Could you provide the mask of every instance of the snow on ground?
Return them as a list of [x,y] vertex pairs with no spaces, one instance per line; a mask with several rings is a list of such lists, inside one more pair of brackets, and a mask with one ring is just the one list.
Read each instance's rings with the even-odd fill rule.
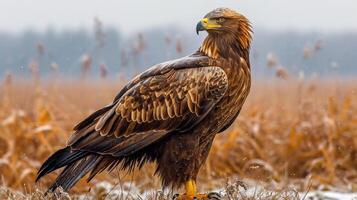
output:
[[[125,183],[122,185],[113,187],[113,185],[108,182],[102,182],[97,185],[97,187],[104,188],[110,195],[122,197],[141,197],[142,199],[146,199],[150,196],[152,196],[156,191],[151,191],[140,193],[140,190],[134,185],[130,183]],[[357,193],[346,193],[330,191],[312,191],[307,193],[296,193],[298,198],[308,200],[357,200]],[[277,194],[280,192],[270,191],[266,190],[258,186],[253,187],[249,187],[247,190],[241,189],[245,192],[240,192],[236,199],[242,199],[242,197],[250,198],[255,199],[254,196],[258,199],[266,199],[263,197],[270,197],[275,194]],[[218,189],[214,191],[219,193],[224,197],[228,189]],[[163,192],[168,194],[168,191]],[[259,193],[259,195],[256,194]],[[259,198],[256,197],[259,196]]]
[[[310,200],[357,200],[357,193],[343,193],[328,191],[315,191],[313,192],[309,192],[306,197],[305,199]],[[300,196],[303,197],[304,197],[304,195]]]
[[[264,189],[265,188],[257,184],[253,185],[250,184],[245,190],[245,185],[229,184],[225,188],[214,190],[224,198],[221,200],[249,200],[278,200],[282,199],[295,200],[357,200],[357,193],[347,193],[332,191],[312,191],[307,194],[303,192],[299,193],[293,189],[289,189],[277,191]],[[132,183],[125,183],[118,185],[114,185],[108,182],[100,182],[86,194],[69,194],[59,190],[57,194],[49,194],[57,197],[65,197],[60,199],[76,199],[80,200],[97,199],[102,199],[131,200],[171,200],[174,192],[168,190],[161,192],[163,191],[150,190],[143,192]],[[17,199],[26,200],[31,199],[46,200],[49,196],[45,196],[44,192],[40,190],[36,190],[35,192],[25,194],[18,191],[14,191],[6,187],[0,186],[0,199]]]

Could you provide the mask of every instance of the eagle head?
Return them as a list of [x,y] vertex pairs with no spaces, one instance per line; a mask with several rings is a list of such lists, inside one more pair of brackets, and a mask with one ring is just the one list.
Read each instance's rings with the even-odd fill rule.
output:
[[205,15],[203,19],[201,19],[197,24],[196,29],[197,35],[201,31],[207,31],[210,38],[217,41],[222,40],[222,43],[227,43],[227,45],[236,43],[237,41],[242,49],[249,49],[252,37],[252,29],[249,20],[243,15],[229,8],[217,8]]

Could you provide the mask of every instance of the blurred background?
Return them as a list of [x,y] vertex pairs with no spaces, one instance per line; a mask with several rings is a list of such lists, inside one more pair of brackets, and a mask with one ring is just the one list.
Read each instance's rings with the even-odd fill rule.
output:
[[[187,55],[197,50],[207,33],[196,35],[195,25],[207,13],[216,7],[230,7],[244,14],[252,23],[254,34],[250,57],[253,74],[252,89],[240,115],[234,124],[224,133],[217,136],[205,165],[200,172],[198,184],[200,191],[223,191],[226,199],[300,199],[308,194],[316,199],[350,199],[357,196],[357,25],[357,0],[347,0],[173,0],[169,1],[153,0],[107,0],[103,1],[73,0],[50,1],[46,0],[0,0],[0,199],[48,199],[43,194],[56,176],[55,172],[34,185],[37,170],[48,156],[65,145],[74,125],[96,110],[111,102],[122,86],[135,75],[155,64]],[[118,170],[98,175],[90,184],[83,180],[71,191],[70,197],[76,194],[87,199],[139,199],[172,199],[161,197],[156,191],[161,189],[161,181],[153,176],[155,165],[149,164],[141,172],[137,171],[132,175]],[[153,191],[154,198],[149,198],[148,191]]]
[[271,0],[262,2],[257,0],[198,0],[194,1],[180,0],[163,2],[159,0],[142,1],[136,0],[127,0],[119,1],[109,0],[105,2],[80,0],[74,1],[66,0],[53,2],[44,0],[29,1],[23,0],[0,0],[0,74],[11,73],[15,75],[29,76],[28,67],[39,65],[39,72],[44,75],[48,75],[55,68],[63,75],[71,75],[80,73],[83,62],[88,58],[91,62],[90,74],[94,77],[99,76],[101,68],[106,68],[110,77],[122,73],[132,75],[156,63],[186,55],[196,50],[199,46],[205,35],[195,36],[195,25],[207,12],[217,7],[230,7],[246,15],[252,21],[254,36],[251,57],[255,77],[262,77],[274,75],[275,71],[265,67],[269,61],[269,65],[276,64],[276,68],[283,69],[290,73],[308,76],[335,76],[339,75],[347,77],[357,74],[357,69],[355,59],[357,55],[357,27],[355,10],[357,3],[352,0],[305,0],[297,1]]

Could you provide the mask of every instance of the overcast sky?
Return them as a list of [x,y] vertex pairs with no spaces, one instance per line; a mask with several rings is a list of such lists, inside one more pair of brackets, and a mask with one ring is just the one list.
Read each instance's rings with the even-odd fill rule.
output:
[[253,23],[254,27],[262,27],[270,29],[289,29],[305,31],[346,31],[357,30],[357,0],[100,0],[0,0],[0,30],[5,31],[13,31],[18,32],[25,29],[34,28],[40,30],[45,30],[50,26],[56,29],[84,27],[91,28],[93,23],[93,19],[96,15],[105,23],[119,28],[127,34],[143,29],[171,24],[175,26],[194,29],[196,22],[205,14],[212,9],[218,7],[231,7],[245,14]]

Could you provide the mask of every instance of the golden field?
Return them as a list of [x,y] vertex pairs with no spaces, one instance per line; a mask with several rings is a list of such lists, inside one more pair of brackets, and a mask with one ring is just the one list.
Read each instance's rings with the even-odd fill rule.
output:
[[[201,171],[198,184],[201,190],[209,191],[213,189],[226,187],[227,181],[241,180],[258,184],[270,190],[280,190],[288,187],[301,192],[315,189],[357,192],[357,81],[344,81],[336,79],[303,81],[293,80],[277,80],[273,79],[254,82],[248,99],[239,117],[230,129],[217,136],[206,164]],[[26,81],[9,77],[1,82],[0,97],[0,185],[15,191],[21,191],[29,195],[37,190],[44,191],[54,178],[55,174],[43,178],[38,185],[34,183],[37,171],[44,160],[51,154],[65,144],[73,126],[87,115],[99,108],[109,103],[124,83],[106,80],[99,81],[54,79],[50,81]],[[154,165],[146,165],[141,171],[137,171],[132,175],[114,170],[109,174],[104,172],[89,184],[82,180],[72,191],[83,194],[100,181],[107,181],[115,185],[132,182],[141,192],[148,189],[161,190],[160,181],[153,177]]]

